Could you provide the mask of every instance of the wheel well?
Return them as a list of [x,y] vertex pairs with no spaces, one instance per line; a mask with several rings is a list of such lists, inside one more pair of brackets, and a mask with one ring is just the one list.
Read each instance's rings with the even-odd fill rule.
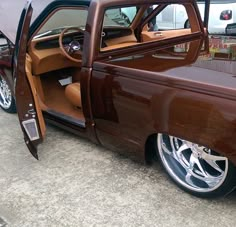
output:
[[156,144],[156,142],[157,134],[153,134],[149,136],[146,141],[145,146],[145,160],[147,164],[153,164],[151,163],[155,160],[157,160],[156,147],[157,149]]

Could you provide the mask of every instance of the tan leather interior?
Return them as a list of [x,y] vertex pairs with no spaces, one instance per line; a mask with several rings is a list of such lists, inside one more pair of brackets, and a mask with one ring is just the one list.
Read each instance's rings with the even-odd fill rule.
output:
[[135,45],[137,44],[137,40],[134,34],[130,35],[111,39],[105,41],[106,47],[102,48],[101,47],[101,51],[105,51],[121,48],[129,46]]
[[[150,42],[156,40],[160,40],[177,37],[185,35],[192,34],[191,29],[181,29],[175,30],[159,31],[155,31],[151,32],[144,29],[144,30],[142,33],[142,42]],[[127,36],[119,38],[108,40],[105,42],[107,46],[108,47],[101,48],[101,50],[102,52],[112,50],[130,46],[142,44],[138,42],[137,41],[134,35],[130,35],[132,36]]]
[[[36,106],[42,132],[45,134],[45,125],[41,110],[47,111],[51,110],[76,119],[85,120],[82,109],[80,85],[80,70],[82,63],[82,59],[79,63],[70,60],[63,54],[57,42],[57,38],[59,41],[59,35],[51,35],[46,37],[38,37],[30,41],[28,50],[29,56],[27,56],[27,76],[29,77],[30,85],[33,91],[34,97],[37,103]],[[149,32],[144,27],[144,29],[141,35],[142,42],[137,42],[134,32],[130,35],[105,40],[106,47],[100,49],[102,52],[126,47],[130,46],[139,45],[143,42],[151,42],[155,40],[160,40],[184,35],[191,34],[191,30],[189,29]],[[59,80],[68,77],[67,70],[72,68],[77,70],[71,70],[69,77],[71,74],[73,83],[63,86],[59,83]],[[147,67],[153,66],[156,61],[153,56],[149,56],[146,63]],[[132,67],[134,62],[132,61],[129,66],[127,67]],[[142,15],[141,10],[140,12],[140,18]],[[132,26],[130,30],[133,30]],[[144,7],[142,12],[144,12]]]
[[[30,60],[30,64],[28,63],[27,71],[31,80],[31,86],[35,92],[35,94],[37,97],[37,107],[41,112],[41,110],[48,111],[54,111],[60,114],[76,119],[85,120],[82,110],[80,91],[80,86],[79,82],[80,78],[80,70],[81,64],[70,60],[64,56],[59,47],[53,48],[38,48],[38,44],[52,40],[56,40],[59,36],[58,35],[54,35],[49,37],[44,37],[31,40],[29,48],[29,53],[28,57]],[[72,81],[76,82],[63,87],[58,81],[67,77],[72,75]],[[41,127],[45,129],[45,124]],[[43,122],[44,122],[42,115],[41,118]],[[41,121],[40,124],[43,125]]]
[[80,87],[80,83],[76,82],[78,83],[73,83],[66,86],[65,91],[65,95],[69,102],[73,105],[77,107],[80,107],[81,109],[81,98]]
[[[48,16],[35,33],[29,43],[28,47],[27,66],[26,64],[27,73],[36,103],[37,112],[39,117],[41,130],[45,135],[45,125],[42,113],[42,110],[51,114],[55,113],[55,116],[64,117],[75,123],[78,119],[85,122],[85,120],[82,109],[80,90],[80,71],[82,63],[81,55],[74,54],[73,57],[80,60],[78,62],[74,62],[64,55],[59,45],[59,38],[60,34],[43,36],[43,34],[41,37],[36,35],[41,28],[57,10],[50,14]],[[63,85],[64,80],[72,77],[72,84],[67,85]],[[83,7],[71,7],[71,9],[88,9]]]
[[47,72],[56,70],[69,67],[80,67],[81,65],[80,63],[74,62],[65,57],[59,47],[47,49],[38,49],[36,48],[37,44],[46,41],[57,38],[59,39],[59,35],[55,36],[54,34],[54,36],[39,38],[32,40],[29,47],[29,55],[31,56],[32,60],[32,72],[35,76],[36,75],[42,74]]
[[44,137],[46,132],[46,128],[44,119],[42,113],[41,107],[40,107],[38,94],[33,80],[32,69],[31,64],[32,66],[32,60],[28,54],[26,56],[26,67],[25,65],[26,71],[26,75],[30,85],[34,99],[36,111],[38,117],[40,129],[42,136]]
[[[50,72],[40,76],[41,85],[43,90],[44,97],[44,101],[42,101],[42,108],[46,108],[46,110],[53,110],[64,115],[71,117],[75,119],[85,120],[82,110],[77,108],[77,105],[73,105],[68,99],[65,94],[65,90],[68,85],[66,86],[61,86],[59,82],[58,81],[58,75],[54,72]],[[80,89],[79,91],[79,96],[80,94]],[[81,104],[81,101],[77,101],[80,102]],[[76,84],[78,83],[73,83]]]
[[152,31],[154,32],[146,31],[146,30],[142,32],[142,41],[145,42],[157,40],[161,40],[169,38],[177,37],[185,35],[191,34],[191,29],[177,29],[179,30],[175,30],[157,31]]
[[109,46],[120,44],[127,43],[137,42],[137,40],[134,34],[131,35],[122,37],[110,39],[105,41],[106,45]]
[[107,51],[120,48],[126,47],[130,46],[137,45],[137,42],[125,42],[127,43],[118,44],[110,46],[109,46],[102,48],[101,49],[102,53],[104,51]]

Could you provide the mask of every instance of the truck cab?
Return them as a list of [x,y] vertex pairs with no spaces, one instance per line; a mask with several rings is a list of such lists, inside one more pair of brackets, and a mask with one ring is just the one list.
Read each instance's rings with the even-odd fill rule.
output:
[[[234,172],[231,162],[236,163],[236,146],[224,137],[231,138],[234,134],[232,126],[233,117],[227,118],[236,104],[232,100],[236,92],[232,92],[232,79],[230,75],[223,75],[230,78],[223,87],[219,83],[219,74],[213,73],[207,74],[206,70],[200,70],[193,65],[199,57],[207,55],[209,46],[207,31],[203,24],[196,2],[192,0],[172,0],[167,2],[163,0],[135,0],[131,3],[123,0],[77,0],[63,1],[55,0],[46,6],[32,24],[31,19],[34,11],[31,1],[27,2],[20,17],[13,54],[7,63],[12,71],[12,75],[0,74],[1,97],[5,98],[7,93],[16,103],[17,112],[26,144],[33,156],[38,159],[37,145],[42,142],[46,135],[46,127],[45,120],[80,136],[85,137],[96,143],[138,159],[150,161],[156,153],[169,174],[176,183],[187,191],[202,197],[222,195],[232,190],[234,182],[229,183]],[[181,6],[185,10],[189,23],[188,27],[169,29],[153,29],[159,21],[155,20],[170,4]],[[126,11],[132,12],[132,18],[123,17]],[[8,67],[1,64],[1,73]],[[5,110],[11,112],[9,107],[0,106]],[[232,152],[226,152],[229,145]],[[224,103],[224,112],[222,112],[222,103]],[[222,141],[225,145],[222,150]],[[204,165],[200,160],[204,160]]]

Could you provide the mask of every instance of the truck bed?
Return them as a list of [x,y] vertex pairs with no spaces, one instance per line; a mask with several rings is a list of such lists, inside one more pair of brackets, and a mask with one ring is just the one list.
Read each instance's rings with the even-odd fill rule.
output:
[[[193,64],[185,66],[175,67],[170,67],[167,69],[164,61],[153,64],[151,61],[152,58],[148,58],[147,64],[145,66],[140,63],[143,60],[137,59],[127,62],[123,61],[119,62],[113,62],[116,66],[117,73],[134,79],[138,79],[149,82],[159,84],[170,87],[173,87],[186,90],[193,91],[229,99],[232,100],[236,100],[236,61],[227,61],[211,60],[207,59],[203,60],[202,58]],[[98,62],[94,64],[94,69],[100,71],[104,71],[104,63],[101,64]],[[166,64],[171,66],[170,59]],[[111,66],[108,62],[108,67]],[[147,67],[150,70],[146,70]],[[164,67],[167,70],[163,70]]]
[[207,92],[211,92],[216,94],[214,95],[220,95],[226,96],[231,99],[236,99],[236,62],[230,61],[219,61],[215,60],[214,62],[208,61],[199,63],[199,61],[193,65],[184,67],[177,68],[165,71],[165,76],[169,78],[175,78],[178,82],[185,84],[186,88],[189,87],[196,88],[199,90],[204,90]]

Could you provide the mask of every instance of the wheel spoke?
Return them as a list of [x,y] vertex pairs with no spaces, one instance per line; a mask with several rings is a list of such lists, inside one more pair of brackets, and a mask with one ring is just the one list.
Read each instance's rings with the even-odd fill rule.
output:
[[225,161],[228,159],[226,158],[221,156],[217,156],[213,155],[203,152],[202,154],[202,158],[205,160],[216,161]]
[[10,107],[11,103],[11,93],[7,83],[1,76],[0,74],[0,103],[1,107],[5,108],[6,109]]
[[172,153],[167,147],[166,145],[162,140],[161,147],[165,153],[170,154],[168,155],[172,155]]
[[[202,165],[201,164],[199,159],[192,154],[190,158],[190,165],[188,171],[187,169],[187,174],[185,178],[186,182],[192,184],[191,176],[202,181],[211,188],[212,187],[214,187],[216,183],[217,183],[221,180],[223,176],[221,175],[224,173],[220,168],[220,170],[222,174],[217,176],[211,175],[210,173],[203,169]],[[197,168],[198,166],[198,169],[194,168],[196,164]],[[218,165],[217,166],[219,169]]]
[[189,172],[188,172],[185,177],[185,181],[190,185],[195,186],[192,180],[192,174]]
[[183,151],[190,149],[189,148],[187,145],[188,144],[183,143],[176,152],[178,157],[181,157],[183,154],[182,155]]
[[0,91],[0,95],[3,101],[3,104],[6,104],[7,103],[6,100],[4,92],[1,88]]
[[205,160],[210,166],[221,174],[223,173],[223,171],[218,165],[215,161],[211,160]]
[[194,157],[193,153],[190,158],[190,163],[193,171],[194,169],[194,165],[196,165],[198,167],[199,171],[198,171],[201,175],[203,177],[208,177],[208,175],[204,169],[203,168],[198,158]]
[[179,162],[184,168],[187,168],[186,161],[185,156],[184,158],[183,152],[189,149],[188,145],[186,143],[182,143],[182,145],[181,146],[177,148],[177,151],[174,147],[173,150],[172,155],[175,160]]

